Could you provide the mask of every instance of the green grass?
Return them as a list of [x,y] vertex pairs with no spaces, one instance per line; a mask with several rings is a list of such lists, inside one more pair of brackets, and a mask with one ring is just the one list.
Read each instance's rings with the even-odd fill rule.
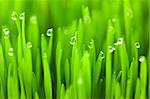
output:
[[119,1],[115,0],[81,0],[77,1],[73,0],[59,0],[55,1],[51,0],[40,1],[31,0],[33,1],[19,1],[15,0],[9,1],[0,0],[0,99],[68,99],[141,99],[150,99],[150,64],[149,29],[149,24],[148,9],[149,5],[147,0],[123,0]]

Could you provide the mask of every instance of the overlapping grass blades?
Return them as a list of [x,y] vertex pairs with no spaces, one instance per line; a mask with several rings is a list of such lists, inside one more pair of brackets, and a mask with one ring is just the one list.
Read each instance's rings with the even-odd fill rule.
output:
[[[136,5],[132,4],[129,0],[125,0],[120,2],[115,1],[111,6],[112,10],[110,11],[108,6],[110,2],[107,0],[100,3],[100,8],[97,4],[98,1],[91,1],[91,6],[87,1],[78,2],[76,6],[81,6],[82,2],[87,6],[80,7],[82,15],[73,21],[71,15],[77,14],[70,9],[66,10],[66,18],[61,21],[61,15],[64,9],[61,5],[57,6],[55,5],[48,8],[46,2],[38,1],[41,3],[35,2],[34,7],[39,4],[42,9],[47,11],[50,9],[53,19],[47,22],[56,25],[54,28],[48,27],[40,29],[46,24],[42,26],[40,25],[49,19],[42,19],[48,16],[39,17],[38,15],[26,16],[24,12],[19,14],[21,8],[20,3],[15,3],[15,10],[18,12],[13,12],[11,21],[15,27],[9,29],[8,26],[3,26],[0,37],[0,99],[13,99],[11,98],[20,99],[32,99],[30,98],[39,99],[90,99],[100,99],[98,98],[107,99],[145,99],[150,98],[150,84],[149,55],[146,49],[150,50],[147,45],[148,39],[139,38],[146,31],[147,25],[140,10],[145,8],[138,8],[139,11],[136,10]],[[66,26],[70,21],[66,22],[67,20],[71,20],[72,23]],[[72,0],[69,5],[74,5]],[[139,6],[141,6],[140,1],[137,1]],[[79,10],[78,9],[74,9],[75,12]],[[146,25],[146,29],[142,27]],[[53,7],[56,10],[52,10]],[[43,13],[47,13],[43,11]]]

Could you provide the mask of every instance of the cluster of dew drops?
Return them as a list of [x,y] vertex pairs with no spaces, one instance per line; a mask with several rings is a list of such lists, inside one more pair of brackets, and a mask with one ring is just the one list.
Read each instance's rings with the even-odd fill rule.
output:
[[[75,35],[70,38],[70,45],[74,45],[76,42],[77,37],[75,36],[77,36],[77,32],[76,31]],[[10,32],[8,28],[4,28],[3,30],[4,34],[4,37],[9,37],[9,34]],[[48,28],[50,29],[47,29],[46,35],[49,37],[51,37],[53,32],[53,28]],[[116,46],[121,45],[123,42],[123,38],[118,38],[118,41],[115,43],[113,44]],[[11,19],[14,21],[16,20],[18,16],[16,12],[13,12],[12,15]],[[108,49],[110,53],[113,53],[115,50],[116,49],[112,46],[108,46]],[[13,56],[13,48],[10,48],[8,54],[9,56]],[[100,51],[100,56],[103,60],[105,56],[103,51]],[[22,13],[19,15],[19,19],[22,20],[23,20],[24,16],[24,13]],[[92,48],[93,43],[92,39],[89,43],[88,48]],[[32,43],[31,42],[27,42],[27,47],[30,48],[32,47]],[[136,42],[135,45],[138,50],[140,47],[140,43],[138,42]],[[139,61],[142,62],[143,61],[145,57],[144,56],[140,56]],[[115,18],[114,19],[113,17],[112,22],[115,22]],[[132,10],[128,11],[128,12],[132,12],[130,11]]]

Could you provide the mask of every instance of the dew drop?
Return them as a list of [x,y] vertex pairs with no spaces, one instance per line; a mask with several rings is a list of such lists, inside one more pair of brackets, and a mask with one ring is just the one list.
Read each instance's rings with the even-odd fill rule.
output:
[[105,56],[103,51],[101,51],[100,54],[101,59],[104,59]]
[[11,18],[14,22],[17,18],[17,14],[14,10],[11,16]]
[[20,20],[23,20],[24,14],[25,13],[21,13],[19,17]]
[[138,42],[136,42],[135,45],[138,50],[140,47],[140,43]]
[[90,50],[93,46],[93,40],[91,40],[88,45],[88,47]]
[[8,56],[9,54],[9,56],[13,56],[13,48],[9,48]]
[[32,43],[30,42],[28,42],[27,45],[28,48],[32,48]]
[[140,56],[139,59],[140,62],[143,62],[145,58],[144,56]]
[[115,51],[115,48],[111,46],[109,46],[109,52],[111,53]]
[[71,45],[74,45],[76,41],[76,36],[72,36],[74,37],[71,37],[70,42]]
[[46,34],[48,35],[46,36],[52,36],[53,28],[49,28],[51,29],[48,29]]
[[9,36],[9,34],[10,32],[8,28],[4,28],[4,30],[3,28],[4,36]]
[[117,44],[120,45],[123,43],[123,38],[118,38]]

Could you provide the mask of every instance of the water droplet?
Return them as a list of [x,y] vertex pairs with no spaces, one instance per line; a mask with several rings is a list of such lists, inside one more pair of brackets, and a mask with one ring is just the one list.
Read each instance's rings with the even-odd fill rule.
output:
[[13,56],[13,48],[9,48],[8,56],[9,54],[9,56]]
[[118,38],[117,44],[120,45],[123,43],[123,38]]
[[70,42],[71,45],[74,45],[76,41],[76,36],[72,36],[74,37],[71,37]]
[[23,20],[24,14],[25,13],[21,13],[19,17],[20,20]]
[[17,14],[14,10],[11,17],[14,22],[17,18]]
[[88,47],[90,50],[93,46],[93,40],[91,40],[88,45]]
[[128,17],[133,18],[133,13],[132,9],[128,9],[127,12],[127,16],[130,16]]
[[46,36],[52,36],[53,28],[49,29],[48,29],[46,34],[48,35]]
[[138,50],[140,47],[140,43],[138,42],[136,42],[135,45]]
[[140,56],[139,59],[140,62],[143,62],[145,58],[144,56]]
[[8,28],[4,28],[4,30],[3,28],[4,36],[9,36],[9,34],[10,32]]
[[114,52],[115,48],[111,46],[107,47],[109,48],[109,51],[110,53]]
[[105,56],[103,51],[101,51],[100,54],[101,59],[104,59]]
[[28,42],[27,45],[28,48],[32,48],[32,43],[30,42]]

